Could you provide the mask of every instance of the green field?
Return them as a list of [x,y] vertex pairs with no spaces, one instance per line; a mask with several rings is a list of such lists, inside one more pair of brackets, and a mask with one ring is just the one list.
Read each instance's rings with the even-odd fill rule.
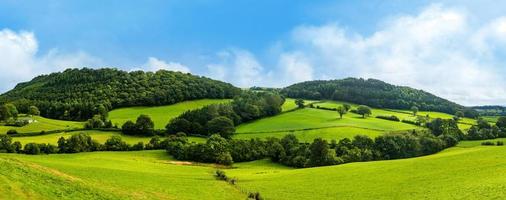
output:
[[[295,103],[295,99],[287,98],[282,106],[282,110],[283,112],[292,110],[297,108],[297,105]],[[314,102],[316,101],[308,100],[304,100],[304,104],[307,105]]]
[[109,118],[116,126],[117,124],[120,128],[126,121],[130,120],[135,121],[138,116],[142,114],[146,114],[150,116],[153,121],[154,121],[156,129],[164,129],[168,122],[172,119],[178,116],[184,112],[190,110],[196,109],[212,104],[231,102],[227,99],[204,99],[200,100],[187,101],[171,105],[164,106],[150,107],[132,107],[116,109],[109,112]]
[[265,198],[282,200],[295,199],[502,199],[506,193],[506,160],[503,156],[506,152],[506,147],[492,147],[479,146],[480,141],[462,143],[457,147],[451,148],[437,154],[423,157],[409,159],[354,163],[335,166],[304,169],[292,169],[272,163],[266,160],[236,164],[236,168],[225,171],[230,176],[239,178],[238,184],[241,189],[249,191],[259,191]]
[[391,121],[369,117],[364,119],[359,115],[353,113],[349,113],[343,116],[343,119],[340,119],[337,112],[311,108],[307,108],[285,113],[272,117],[262,119],[241,125],[237,127],[235,138],[241,139],[273,137],[281,137],[289,133],[293,133],[299,137],[302,141],[311,141],[317,137],[321,137],[327,139],[341,139],[346,137],[350,138],[358,134],[367,135],[371,137],[375,137],[386,132],[405,130],[420,129],[420,127],[404,123]]
[[237,187],[213,178],[214,165],[198,165],[175,161],[162,151],[114,152],[102,152],[30,156],[17,154],[0,154],[0,199],[170,199],[245,199],[246,193],[258,191],[267,199],[438,199],[501,199],[506,193],[506,166],[506,160],[503,156],[506,152],[506,146],[480,146],[481,141],[465,141],[456,146],[434,155],[416,158],[396,160],[352,163],[335,166],[300,169],[295,169],[283,166],[264,160],[234,164],[233,168],[225,170],[228,176],[238,178]]
[[500,116],[483,116],[482,118],[490,123],[496,123],[498,120]]
[[84,124],[83,122],[78,122],[58,120],[51,119],[45,118],[38,116],[33,116],[35,117],[30,117],[36,121],[32,123],[22,127],[4,126],[0,126],[0,134],[4,134],[9,130],[16,130],[21,133],[34,132],[46,131],[57,130],[61,130],[76,129],[83,128]]
[[224,181],[217,181],[213,176],[214,168],[210,166],[186,166],[179,162],[171,162],[171,158],[163,151],[140,151],[138,152],[102,152],[71,154],[60,154],[37,156],[33,156],[14,154],[0,154],[0,199],[235,199],[245,199],[246,195]]
[[[135,144],[139,142],[144,142],[144,144],[148,143],[151,137],[140,137],[134,136],[124,135],[119,132],[103,131],[97,131],[93,130],[91,131],[86,131],[70,132],[51,134],[35,136],[17,137],[13,137],[13,141],[18,141],[23,144],[32,143],[30,142],[39,143],[50,143],[56,145],[59,138],[62,137],[69,138],[72,134],[81,133],[85,133],[89,135],[94,139],[103,144],[106,140],[115,135],[121,136],[124,141],[130,144]],[[205,138],[192,137],[188,137],[189,141],[201,142],[205,141]]]

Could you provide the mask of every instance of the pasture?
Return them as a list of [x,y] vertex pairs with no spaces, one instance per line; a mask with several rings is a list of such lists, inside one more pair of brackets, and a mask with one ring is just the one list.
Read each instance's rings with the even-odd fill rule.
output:
[[506,152],[506,146],[480,146],[481,141],[466,141],[453,148],[448,149],[434,155],[416,158],[396,160],[352,163],[335,166],[301,169],[293,169],[272,163],[266,160],[235,164],[233,169],[226,170],[227,175],[238,178],[238,186],[243,190],[260,192],[265,198],[282,200],[295,199],[383,199],[387,197],[391,199],[502,199],[506,193],[506,176],[500,175],[506,173],[506,160],[503,156]]
[[246,195],[224,181],[217,181],[213,176],[215,169],[210,165],[195,166],[173,161],[164,151],[139,151],[137,152],[101,152],[70,154],[60,154],[33,156],[14,154],[0,154],[0,199],[235,199],[245,199]]
[[178,116],[184,112],[190,110],[197,109],[211,104],[226,103],[231,101],[228,99],[205,99],[199,100],[187,101],[170,105],[165,106],[147,107],[132,107],[116,109],[109,112],[109,118],[113,123],[119,127],[121,127],[126,121],[131,120],[135,122],[136,119],[139,115],[144,114],[149,115],[154,122],[156,129],[164,129],[168,122],[172,119]]
[[21,133],[46,131],[59,130],[63,130],[78,129],[83,128],[84,124],[83,122],[66,121],[50,119],[38,116],[28,117],[23,115],[22,117],[25,118],[30,118],[36,121],[34,122],[22,127],[18,127],[10,126],[0,125],[0,134],[4,134],[8,131],[11,130],[15,130]]

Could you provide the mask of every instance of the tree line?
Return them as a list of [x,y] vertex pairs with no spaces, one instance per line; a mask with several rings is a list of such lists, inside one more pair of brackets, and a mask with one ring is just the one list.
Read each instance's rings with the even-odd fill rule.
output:
[[281,112],[281,107],[284,102],[284,98],[277,93],[265,92],[244,92],[235,97],[231,103],[223,104],[216,104],[203,107],[204,108],[184,112],[183,114],[171,120],[166,127],[168,134],[175,134],[179,132],[208,136],[215,134],[218,134],[225,138],[230,138],[235,131],[235,126],[239,125],[239,124],[269,116],[273,116]]
[[391,133],[379,136],[373,139],[359,134],[352,139],[345,138],[339,141],[334,140],[328,141],[318,137],[311,143],[300,142],[294,134],[289,134],[280,139],[276,138],[243,140],[226,139],[216,134],[211,136],[206,143],[189,143],[184,140],[175,140],[169,143],[166,151],[176,159],[230,165],[235,162],[250,161],[269,158],[274,162],[293,167],[299,168],[343,164],[343,163],[378,160],[384,160],[415,157],[432,154],[456,145],[460,140],[464,139],[464,134],[458,129],[457,124],[453,119],[443,120],[437,119],[428,126],[429,130],[416,130],[397,133]]
[[91,118],[98,113],[97,109],[101,104],[108,110],[121,107],[134,106],[149,106],[168,105],[187,100],[210,98],[216,99],[231,98],[240,93],[239,89],[230,84],[202,77],[184,73],[161,70],[156,72],[145,72],[141,71],[127,72],[116,69],[68,69],[62,72],[39,76],[28,82],[18,84],[14,89],[0,96],[0,103],[13,103],[21,113],[28,113],[31,105],[38,107],[41,116],[57,119],[83,121]]
[[318,99],[327,99],[350,102],[366,105],[373,107],[380,108],[403,109],[407,110],[414,107],[421,110],[432,111],[437,111],[452,114],[462,110],[466,117],[475,118],[479,115],[475,110],[457,104],[436,96],[424,91],[414,89],[407,87],[396,86],[374,79],[363,80],[365,79],[347,78],[348,79],[321,81],[309,81],[295,84],[287,87],[281,90],[281,94],[291,98]]

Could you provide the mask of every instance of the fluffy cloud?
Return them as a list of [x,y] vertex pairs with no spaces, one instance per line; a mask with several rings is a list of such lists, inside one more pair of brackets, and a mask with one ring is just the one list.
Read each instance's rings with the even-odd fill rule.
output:
[[189,68],[187,66],[180,64],[182,63],[170,62],[168,63],[162,60],[158,59],[154,57],[149,57],[147,62],[143,65],[143,68],[149,71],[157,71],[163,69],[163,70],[176,71],[185,73],[189,73],[191,72]]
[[232,49],[228,50],[222,51],[217,54],[218,59],[218,63],[212,63],[207,65],[208,72],[208,76],[217,79],[230,81],[240,87],[247,87],[262,83],[267,76],[263,71],[263,68],[257,60],[254,55],[249,52],[245,50],[239,49]]
[[56,48],[43,55],[38,55],[38,43],[33,33],[24,31],[16,32],[6,29],[5,29],[0,31],[0,72],[0,91],[5,91],[14,87],[18,82],[27,81],[36,76],[45,73],[61,70],[70,67],[98,66],[101,62],[100,60],[82,52],[67,54],[60,53]]
[[[286,51],[280,56],[280,68],[297,76],[301,80],[316,78],[340,78],[349,76],[381,79],[387,82],[419,88],[467,105],[480,104],[504,104],[506,100],[506,83],[501,64],[504,60],[500,54],[504,55],[506,40],[506,19],[502,18],[477,26],[472,26],[469,22],[469,17],[464,11],[446,8],[440,5],[432,5],[417,15],[410,15],[400,16],[384,23],[377,31],[370,35],[363,35],[352,32],[335,24],[328,24],[320,26],[301,26],[294,29],[290,43],[293,48]],[[291,59],[286,55],[296,55],[302,59]]]

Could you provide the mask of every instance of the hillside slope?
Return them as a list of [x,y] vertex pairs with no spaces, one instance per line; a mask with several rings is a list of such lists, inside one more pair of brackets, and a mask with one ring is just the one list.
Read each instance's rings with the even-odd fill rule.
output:
[[14,102],[20,111],[25,113],[30,105],[36,105],[40,110],[43,117],[71,120],[82,120],[91,118],[96,111],[97,105],[101,104],[109,109],[131,106],[144,106],[167,105],[187,100],[200,99],[216,99],[231,98],[241,91],[230,84],[194,75],[161,70],[155,73],[138,71],[132,72],[127,72],[115,69],[68,69],[62,72],[39,76],[28,82],[18,84],[14,89],[0,96],[0,102]]
[[364,79],[349,78],[340,80],[324,80],[310,81],[294,84],[283,89],[281,93],[291,98],[322,99],[328,99],[340,101],[345,101],[360,104],[367,105],[378,108],[409,109],[413,106],[417,106],[421,110],[445,112],[443,113],[453,114],[457,111],[463,111],[467,117],[475,118],[478,114],[474,110],[436,96],[427,92],[407,87],[392,85],[379,80],[371,79]]

